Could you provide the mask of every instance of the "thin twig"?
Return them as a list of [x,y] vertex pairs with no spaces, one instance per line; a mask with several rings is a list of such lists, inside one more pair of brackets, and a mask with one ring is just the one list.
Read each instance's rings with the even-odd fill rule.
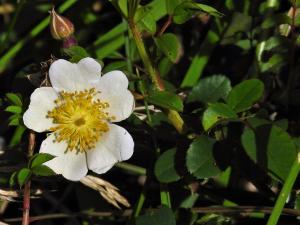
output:
[[156,34],[156,36],[161,36],[171,24],[172,22],[172,16],[169,16],[167,20],[162,27]]
[[[235,214],[239,213],[243,214],[247,213],[248,214],[256,212],[261,213],[271,214],[273,207],[263,206],[239,206],[233,207],[215,206],[212,206],[208,207],[198,207],[192,208],[192,212],[199,213],[212,213],[231,214]],[[300,216],[300,211],[295,209],[285,208],[284,208],[282,212],[282,214],[290,216]]]
[[[232,214],[249,214],[255,212],[270,214],[272,211],[273,207],[263,206],[238,206],[234,207],[216,206],[211,206],[207,207],[196,207],[191,209],[192,212],[199,213],[209,213]],[[36,221],[65,218],[74,217],[109,217],[114,216],[125,217],[129,217],[133,213],[133,209],[125,209],[127,210],[120,211],[98,212],[80,212],[68,214],[62,213],[57,213],[44,215],[36,216],[31,217],[31,222]],[[295,209],[283,208],[282,214],[289,216],[300,216],[300,211]],[[22,218],[7,218],[2,221],[9,223],[22,221]],[[149,209],[146,211],[151,211],[156,209]]]
[[[28,225],[30,222],[30,190],[31,182],[29,179],[25,184],[24,188],[23,207],[23,214],[22,225]],[[35,133],[32,131],[30,131],[29,135],[28,154],[28,158],[29,158],[33,155],[35,144]]]

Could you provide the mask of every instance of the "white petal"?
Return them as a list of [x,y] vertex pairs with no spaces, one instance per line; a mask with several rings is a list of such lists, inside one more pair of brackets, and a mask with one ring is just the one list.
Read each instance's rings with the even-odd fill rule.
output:
[[112,122],[118,122],[123,120],[129,117],[133,111],[134,107],[134,97],[128,89],[128,80],[126,76],[123,72],[119,71],[113,71],[103,75],[97,83],[96,86],[100,93],[100,100],[104,101],[109,103],[110,107],[108,108],[108,112],[110,115],[115,117],[115,120],[112,120]]
[[132,156],[134,148],[134,143],[132,138],[130,134],[123,128],[119,126],[114,124],[109,124],[109,131],[104,134],[96,145],[95,149],[91,150],[87,152],[87,160],[88,168],[99,174],[104,173],[112,167],[117,162],[129,159]]
[[105,74],[99,79],[99,83],[97,83],[100,91],[102,90],[109,89],[120,90],[129,88],[128,87],[128,80],[125,74],[121,71],[115,70],[117,71],[112,71]]
[[78,181],[84,177],[87,173],[86,157],[85,153],[78,153],[77,155],[75,151],[69,151],[65,153],[67,146],[67,142],[54,142],[55,138],[54,133],[50,134],[41,144],[40,153],[47,153],[56,156],[55,158],[43,164],[54,170],[53,171],[57,174],[62,174],[66,179],[74,181]]
[[55,106],[54,100],[58,97],[57,93],[55,91],[52,87],[43,87],[35,89],[30,98],[30,102],[29,107],[23,116],[23,121],[26,127],[27,127],[37,132],[42,132],[48,130],[49,128],[54,126],[52,122],[52,119],[46,117],[48,111],[53,109]]
[[61,91],[63,90],[68,92],[79,91],[86,89],[94,88],[93,82],[94,84],[100,77],[101,72],[101,68],[100,64],[91,58],[85,58],[80,60],[78,64],[72,63],[63,59],[56,60],[50,67],[49,71],[49,75],[51,83],[53,87],[56,91]]
[[89,57],[81,59],[78,63],[78,65],[85,77],[89,80],[97,80],[100,78],[101,74],[101,69],[102,69],[100,64],[94,59]]

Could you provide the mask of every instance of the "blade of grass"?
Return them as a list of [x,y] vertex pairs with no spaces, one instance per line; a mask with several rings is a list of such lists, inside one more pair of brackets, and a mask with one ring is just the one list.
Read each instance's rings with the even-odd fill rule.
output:
[[280,192],[277,200],[267,223],[267,225],[276,225],[278,221],[284,207],[286,201],[292,189],[298,175],[300,171],[300,154],[298,154],[298,156],[295,160],[292,166],[289,174],[287,178],[284,183],[282,190]]
[[206,66],[211,55],[216,45],[219,41],[220,39],[219,37],[214,31],[210,30],[207,34],[205,39],[202,44],[199,50],[200,53],[194,57],[182,82],[181,87],[191,87],[195,85],[197,83],[201,76],[205,67]]
[[9,39],[11,33],[15,25],[20,12],[25,2],[25,0],[23,0],[18,3],[17,8],[14,15],[12,20],[6,32],[1,40],[0,45],[0,53],[2,53],[6,46]]

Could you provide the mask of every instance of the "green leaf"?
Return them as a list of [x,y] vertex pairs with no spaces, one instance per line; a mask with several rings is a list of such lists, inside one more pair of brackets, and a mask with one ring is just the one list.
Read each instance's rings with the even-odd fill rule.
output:
[[13,113],[20,114],[22,111],[22,107],[13,105],[6,107],[5,111]]
[[22,101],[20,97],[21,96],[16,95],[18,94],[12,93],[6,93],[6,96],[11,103],[12,104],[18,106],[22,107],[20,106],[22,106]]
[[167,12],[169,15],[173,15],[174,13],[175,8],[179,5],[185,1],[186,0],[166,0],[166,6]]
[[38,176],[51,176],[55,175],[54,171],[48,167],[44,165],[39,165],[32,168],[32,173]]
[[[264,29],[268,29],[274,27],[275,27],[281,26],[279,27],[279,29],[281,34],[285,33],[282,28],[284,26],[288,26],[292,23],[292,19],[286,14],[282,13],[278,14],[277,14],[270,16],[266,17],[264,21],[262,22],[261,27]],[[279,25],[284,25],[282,26]]]
[[[19,126],[20,124],[20,117],[14,117],[16,118],[12,118],[9,122],[8,125],[11,126]],[[16,115],[18,115],[17,113]]]
[[286,57],[281,54],[274,54],[265,62],[261,62],[260,64],[261,72],[275,72],[279,70],[282,66],[286,64],[287,60],[286,61]]
[[10,141],[9,146],[12,147],[18,144],[19,144],[26,129],[27,128],[23,125],[18,125],[20,126],[17,126],[14,132],[13,136]]
[[193,7],[196,9],[198,9],[202,10],[202,11],[214,16],[218,17],[223,16],[223,14],[219,12],[214,8],[208,5],[204,4],[196,3],[195,5],[195,2]]
[[193,193],[190,195],[181,202],[180,207],[180,208],[184,208],[187,209],[192,208],[198,199],[199,198],[199,194],[197,193]]
[[178,62],[180,57],[182,54],[182,48],[180,42],[177,37],[177,36],[171,33],[166,33],[156,38],[154,38],[154,40],[157,46],[165,55],[167,57],[174,63],[176,63]]
[[9,124],[7,125],[12,126],[19,126],[20,124],[20,122],[22,118],[21,114],[13,114],[7,119],[9,120]]
[[30,160],[29,164],[29,168],[33,168],[39,166],[48,161],[49,161],[56,157],[52,155],[47,153],[38,153],[34,155]]
[[252,17],[246,14],[245,14],[238,12],[234,12],[231,18],[230,24],[227,29],[225,29],[221,42],[222,45],[231,44],[237,44],[237,42],[241,40],[240,36],[236,34],[241,33],[245,33],[249,31],[250,31],[252,22]]
[[192,87],[197,84],[198,80],[202,76],[204,69],[208,63],[209,59],[213,52],[216,46],[220,39],[220,37],[218,33],[213,30],[209,30],[207,33],[205,38],[199,49],[199,53],[193,58],[187,71],[182,82],[181,87]]
[[152,12],[153,8],[150,6],[146,5],[146,6],[139,7],[139,8],[136,13],[134,19],[134,20],[137,24],[139,22],[150,13]]
[[26,168],[23,168],[18,172],[17,177],[18,183],[20,186],[21,187],[27,182],[30,177],[31,173],[30,169]]
[[209,77],[208,77],[201,80],[199,82],[196,86],[194,86],[188,98],[189,103],[190,102],[199,101],[204,103],[215,102],[222,98],[225,99],[230,91],[231,89],[231,85],[230,81],[226,76],[220,75],[214,75]]
[[128,0],[117,0],[120,11],[124,14],[122,15],[125,15],[126,18],[128,14]]
[[150,13],[149,13],[140,21],[139,25],[141,25],[144,29],[152,34],[154,34],[155,33],[157,28],[155,19],[154,18],[152,14]]
[[260,80],[256,79],[250,79],[252,80],[247,80],[240,83],[233,88],[229,94],[227,98],[227,102],[230,107],[237,113],[248,109],[256,102],[262,97],[264,89],[264,85]]
[[176,149],[170,149],[161,154],[156,163],[155,162],[154,172],[158,180],[163,183],[167,183],[176,181],[180,179],[180,177],[175,168],[175,159]]
[[163,57],[160,61],[158,66],[159,72],[159,73],[163,79],[164,76],[165,78],[168,73],[169,73],[173,66],[173,64],[167,57]]
[[170,92],[164,91],[154,91],[150,93],[150,94],[146,99],[148,102],[161,107],[178,111],[180,112],[183,111],[183,104],[181,99],[177,95]]
[[289,123],[290,122],[286,119],[282,119],[280,120],[274,121],[273,124],[277,126],[286,131],[287,131]]
[[216,16],[222,16],[222,14],[212,7],[204,4],[197,3],[190,1],[186,1],[181,4],[177,6],[174,10],[173,19],[175,23],[180,24],[184,23],[185,22],[191,18],[192,16],[201,12],[205,12],[211,15]]
[[217,122],[228,119],[234,119],[238,118],[236,113],[227,105],[223,103],[211,103],[208,108],[204,111],[202,119],[202,124],[205,131],[206,131],[213,127]]
[[215,161],[213,155],[213,148],[215,141],[215,140],[205,136],[200,136],[200,137],[194,140],[191,144],[187,152],[187,155],[186,162],[188,170],[191,174],[200,179],[205,178],[209,178],[215,176],[220,173],[220,172],[219,168],[215,165]]
[[136,225],[176,225],[175,215],[171,209],[166,207],[163,207],[159,209],[150,210],[152,211],[148,212],[144,215],[139,216],[136,220]]
[[85,49],[79,46],[71,46],[73,47],[63,49],[64,53],[65,53],[70,57],[70,61],[74,63],[76,63],[82,59],[88,57],[89,57],[89,55]]
[[111,63],[107,65],[103,68],[103,73],[105,73],[115,70],[124,70],[124,68],[127,68],[127,62],[123,60],[124,61],[116,61]]
[[9,183],[10,187],[14,186],[16,184],[17,176],[18,172],[16,171],[14,172],[13,172],[9,179]]
[[134,19],[138,24],[138,25],[142,27],[142,30],[146,30],[151,33],[154,34],[156,31],[156,21],[152,13],[153,11],[153,7],[147,5],[142,7],[141,7],[138,9]]
[[187,7],[185,7],[185,3],[182,3],[174,9],[173,15],[173,19],[174,23],[178,24],[182,24],[189,20],[196,12],[192,10],[191,10]]
[[295,145],[292,139],[288,133],[279,127],[270,125],[261,125],[256,128],[255,131],[249,129],[245,129],[241,138],[243,146],[249,156],[256,162],[264,168],[266,166],[268,170],[269,170],[282,180],[285,180],[295,159],[297,156],[297,150]]

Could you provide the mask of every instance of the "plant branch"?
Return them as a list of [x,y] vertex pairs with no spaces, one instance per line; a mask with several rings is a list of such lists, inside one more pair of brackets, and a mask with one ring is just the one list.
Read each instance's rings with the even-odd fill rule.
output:
[[[30,190],[31,182],[29,179],[25,184],[24,188],[23,207],[23,214],[22,225],[28,225],[30,222]],[[28,155],[27,153],[28,159],[33,155],[35,144],[35,133],[32,131],[31,130],[29,134]]]
[[[131,31],[137,47],[140,56],[146,69],[149,73],[151,79],[156,88],[160,91],[164,91],[165,89],[159,74],[157,70],[153,65],[147,52],[140,32],[138,28],[133,19],[134,18],[129,18],[128,21],[129,27]],[[168,109],[167,114],[169,120],[180,134],[184,132],[184,122],[178,112],[173,110],[169,110]]]
[[165,89],[158,72],[152,64],[152,63],[148,54],[145,47],[140,31],[139,31],[137,26],[133,20],[128,20],[128,23],[134,39],[139,53],[145,67],[147,71],[148,71],[152,81],[155,85],[158,90],[162,91]]

